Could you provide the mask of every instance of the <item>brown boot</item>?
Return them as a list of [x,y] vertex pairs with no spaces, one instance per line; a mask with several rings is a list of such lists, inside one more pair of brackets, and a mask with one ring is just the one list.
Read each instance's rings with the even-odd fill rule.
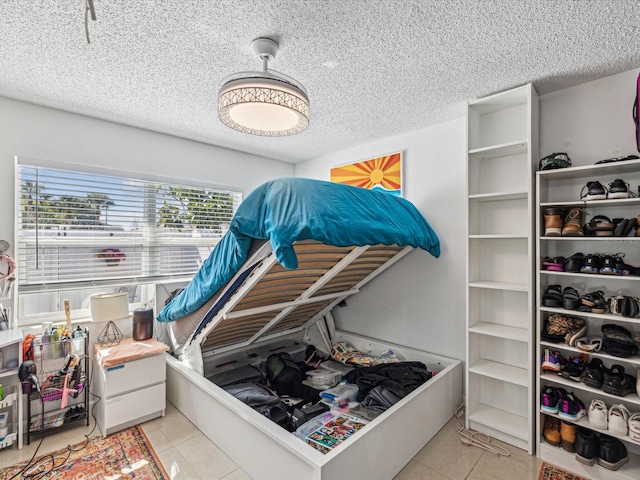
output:
[[582,224],[583,212],[582,208],[578,207],[572,207],[567,210],[564,221],[564,225],[562,229],[562,236],[584,236]]
[[552,417],[546,417],[543,434],[546,441],[554,446],[560,446],[561,442],[560,421],[558,418]]
[[544,210],[544,216],[545,236],[561,236],[562,228],[563,224],[562,217],[562,209],[555,207],[549,207]]
[[635,235],[636,237],[640,237],[640,214],[637,218],[636,225],[636,230]]
[[576,439],[577,431],[577,426],[566,422],[562,421],[560,427],[561,447],[568,452],[572,453],[576,452],[574,447]]

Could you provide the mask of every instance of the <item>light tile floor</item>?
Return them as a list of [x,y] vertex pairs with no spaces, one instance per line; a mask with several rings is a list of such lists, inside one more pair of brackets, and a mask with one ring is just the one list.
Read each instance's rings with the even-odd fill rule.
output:
[[[520,449],[495,441],[512,452],[509,457],[499,456],[476,447],[463,445],[458,438],[456,430],[461,424],[453,417],[393,480],[533,480],[538,478],[541,462]],[[171,478],[177,480],[250,480],[249,476],[245,473],[172,405],[168,404],[165,417],[152,420],[142,425],[144,431]],[[81,442],[93,427],[93,419],[89,427],[78,427],[46,436],[38,453],[41,454]],[[20,450],[13,448],[0,450],[0,466],[6,466],[31,458],[39,442],[37,438]],[[92,434],[97,434],[97,428]]]

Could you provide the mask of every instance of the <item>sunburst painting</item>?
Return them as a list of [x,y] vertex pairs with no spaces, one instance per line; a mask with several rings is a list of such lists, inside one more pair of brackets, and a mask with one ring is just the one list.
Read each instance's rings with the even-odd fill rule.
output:
[[332,182],[350,185],[372,190],[382,191],[400,196],[402,195],[401,182],[401,152],[391,154],[362,161],[344,165],[332,168],[330,172],[330,178]]

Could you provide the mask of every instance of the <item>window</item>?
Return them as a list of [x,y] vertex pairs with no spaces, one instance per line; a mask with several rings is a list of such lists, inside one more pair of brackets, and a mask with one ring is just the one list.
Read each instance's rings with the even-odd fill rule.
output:
[[18,315],[21,325],[40,323],[44,317],[63,319],[63,300],[69,298],[72,310],[85,310],[89,318],[89,299],[92,294],[114,291],[128,291],[130,303],[148,303],[153,297],[144,298],[145,285],[188,280],[195,273],[224,234],[241,199],[240,192],[204,185],[184,185],[157,178],[133,178],[133,174],[122,176],[111,171],[28,159],[18,159],[16,197]]

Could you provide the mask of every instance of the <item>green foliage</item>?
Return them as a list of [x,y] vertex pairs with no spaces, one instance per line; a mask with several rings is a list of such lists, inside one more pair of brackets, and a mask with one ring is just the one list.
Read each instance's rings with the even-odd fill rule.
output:
[[158,212],[158,226],[183,231],[198,229],[219,229],[220,225],[230,223],[232,215],[233,199],[231,195],[198,188],[187,188],[171,186],[167,187],[158,186],[159,192],[163,200]]
[[95,226],[106,226],[99,221],[103,210],[115,205],[108,195],[100,193],[90,193],[83,197],[71,195],[62,195],[55,197],[46,193],[46,186],[42,184],[37,185],[30,181],[25,181],[21,187],[21,196],[20,205],[22,224],[22,228],[35,228],[36,220],[39,226],[47,228],[54,226],[80,227]]

